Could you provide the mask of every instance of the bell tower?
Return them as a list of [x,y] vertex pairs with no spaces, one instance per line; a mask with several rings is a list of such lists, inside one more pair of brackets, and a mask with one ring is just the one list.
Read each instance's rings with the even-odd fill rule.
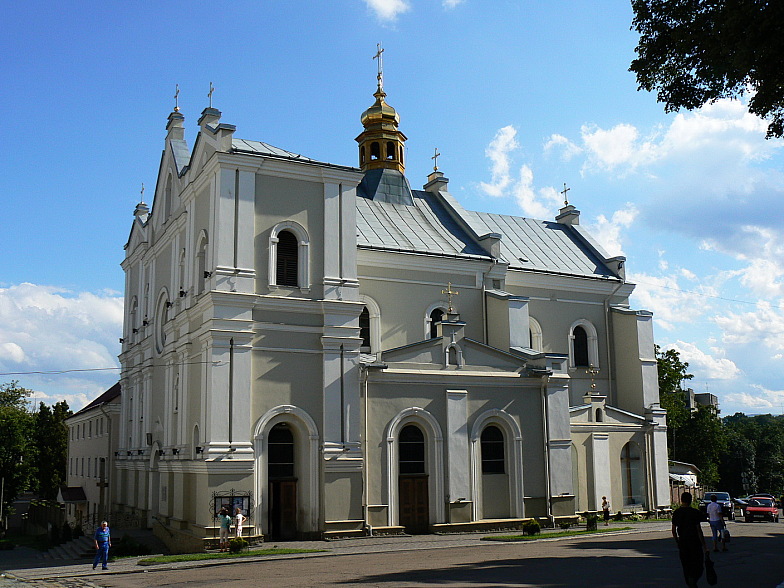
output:
[[383,89],[383,71],[382,58],[383,50],[379,44],[374,59],[378,59],[377,91],[373,94],[376,99],[375,103],[361,114],[361,122],[365,130],[355,139],[359,145],[359,167],[364,172],[376,169],[386,169],[395,170],[403,174],[405,169],[404,162],[404,144],[407,138],[402,132],[398,130],[399,117],[395,109],[385,102],[386,94]]

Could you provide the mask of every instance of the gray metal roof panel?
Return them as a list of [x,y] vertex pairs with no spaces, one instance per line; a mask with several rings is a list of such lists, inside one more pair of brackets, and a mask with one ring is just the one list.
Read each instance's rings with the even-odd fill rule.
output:
[[276,157],[280,157],[305,161],[314,162],[315,160],[271,145],[265,142],[245,140],[246,139],[232,138],[232,148],[235,150],[261,154]]
[[421,191],[412,191],[412,205],[374,200],[361,197],[357,198],[357,225],[359,246],[398,250],[429,254],[488,258],[488,254],[477,244],[473,242],[442,208],[440,204],[430,193]]
[[491,230],[502,234],[501,247],[502,257],[514,268],[529,269],[590,276],[609,276],[613,275],[598,256],[573,235],[569,226],[551,221],[543,221],[508,215],[474,212],[473,214]]

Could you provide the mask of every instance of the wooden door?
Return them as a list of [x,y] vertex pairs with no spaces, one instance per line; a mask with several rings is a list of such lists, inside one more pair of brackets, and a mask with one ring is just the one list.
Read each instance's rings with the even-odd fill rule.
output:
[[429,515],[428,482],[427,476],[408,476],[400,475],[399,480],[399,524],[404,527],[406,532],[412,534],[422,534],[429,532]]
[[270,500],[269,511],[270,535],[272,539],[285,540],[291,540],[297,538],[297,480],[275,480],[270,482]]

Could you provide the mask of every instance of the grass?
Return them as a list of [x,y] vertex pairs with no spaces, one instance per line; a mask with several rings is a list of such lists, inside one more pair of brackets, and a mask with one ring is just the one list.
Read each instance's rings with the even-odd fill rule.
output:
[[220,559],[232,559],[272,555],[280,555],[322,552],[326,550],[302,549],[270,548],[272,549],[259,549],[237,553],[224,552],[210,553],[198,553],[171,555],[161,555],[142,559],[138,561],[138,565],[152,565],[179,562],[198,561]]
[[612,531],[629,530],[631,527],[612,527],[605,529],[599,529],[590,531],[586,530],[570,531],[564,531],[548,533],[542,533],[534,535],[514,535],[492,536],[481,537],[482,540],[491,541],[533,541],[543,539],[559,538],[603,533]]

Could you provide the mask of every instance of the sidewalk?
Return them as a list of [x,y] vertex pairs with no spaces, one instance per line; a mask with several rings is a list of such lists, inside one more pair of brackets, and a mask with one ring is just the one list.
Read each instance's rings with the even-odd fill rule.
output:
[[[4,570],[6,577],[20,581],[26,585],[69,588],[101,586],[99,576],[109,576],[117,574],[144,573],[151,569],[175,570],[234,564],[238,559],[220,559],[139,566],[138,561],[150,556],[125,558],[110,563],[108,571],[92,570],[92,562],[87,559],[69,562],[38,559],[38,553],[30,549],[18,548],[8,552],[0,552],[0,569]],[[357,554],[386,553],[392,551],[443,549],[458,547],[491,547],[497,542],[481,541],[482,537],[493,535],[508,535],[510,532],[494,533],[368,537],[326,541],[294,541],[265,543],[254,549],[268,549],[272,547],[299,549],[317,549],[323,552],[283,555],[248,556],[239,560],[243,562],[320,557]],[[632,523],[617,523],[610,526],[608,534],[627,534],[669,530],[671,526],[669,519],[658,522]],[[561,529],[542,529],[543,540],[548,540],[546,536]],[[552,541],[581,539],[577,536],[573,537],[548,539]],[[0,582],[0,587],[11,586],[15,584]],[[626,526],[632,529],[612,531]]]

